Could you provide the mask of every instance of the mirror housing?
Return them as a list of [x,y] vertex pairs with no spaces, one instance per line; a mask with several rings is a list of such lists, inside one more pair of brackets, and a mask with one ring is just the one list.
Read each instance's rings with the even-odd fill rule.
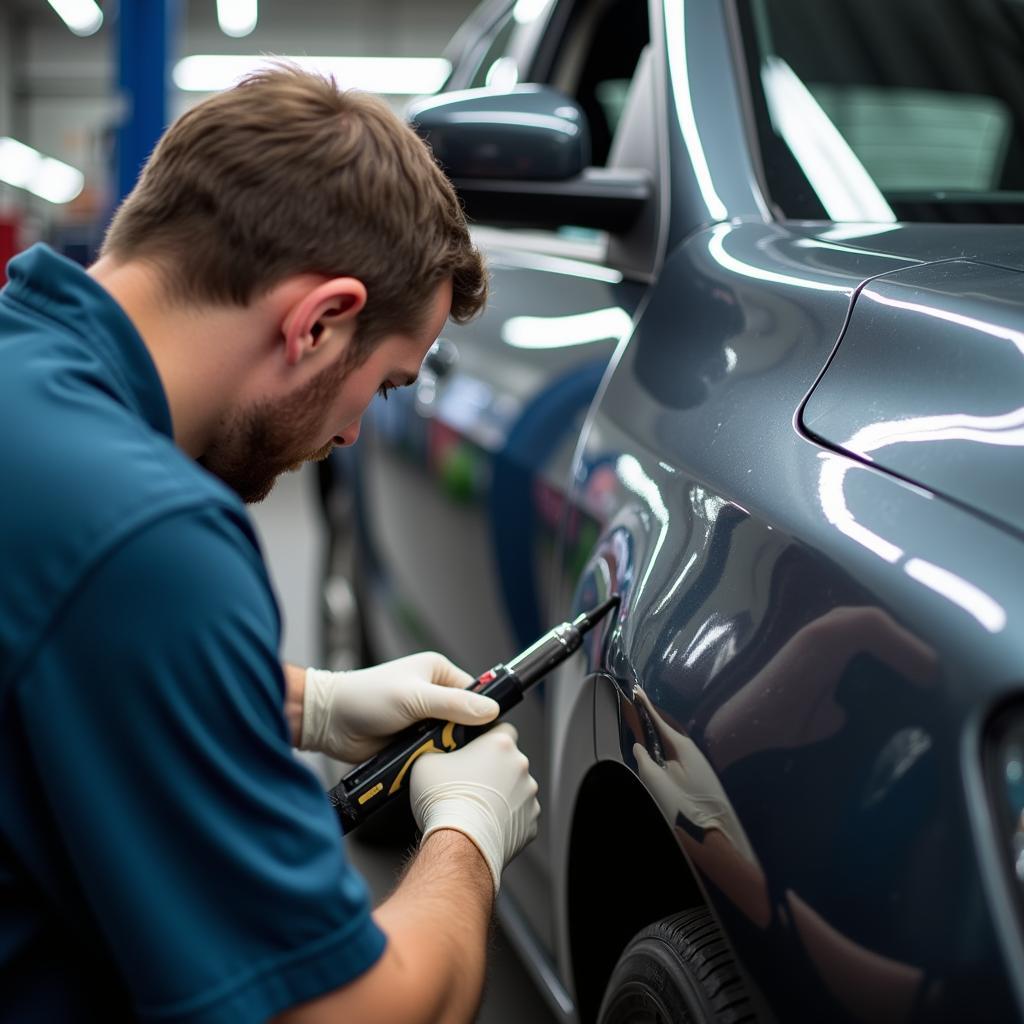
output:
[[510,227],[554,228],[576,226],[619,233],[629,231],[653,194],[652,184],[646,172],[591,167],[590,132],[584,112],[572,99],[546,86],[522,85],[505,92],[484,88],[446,94],[411,105],[408,115],[418,133],[429,143],[435,156],[456,187],[470,219]]
[[449,94],[416,103],[409,109],[409,117],[418,132],[428,141],[437,160],[451,178],[564,180],[579,174],[589,165],[591,152],[589,128],[584,113],[575,102],[555,91],[538,85],[522,85],[504,93],[480,88]]

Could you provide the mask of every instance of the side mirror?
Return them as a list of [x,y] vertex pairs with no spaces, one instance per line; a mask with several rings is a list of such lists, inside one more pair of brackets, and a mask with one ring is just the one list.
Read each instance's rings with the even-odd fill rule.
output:
[[517,227],[555,228],[570,225],[624,233],[634,224],[654,192],[646,172],[590,167],[590,136],[585,113],[571,98],[545,86],[523,85],[506,92],[478,89],[443,95],[412,105],[408,115],[418,133],[426,139],[464,202],[468,217],[482,222]]
[[499,94],[487,89],[475,89],[419,102],[410,108],[409,116],[418,132],[428,140],[436,158],[452,178],[563,180],[579,175],[590,162],[590,133],[584,112],[575,102],[548,88],[534,85],[523,85]]

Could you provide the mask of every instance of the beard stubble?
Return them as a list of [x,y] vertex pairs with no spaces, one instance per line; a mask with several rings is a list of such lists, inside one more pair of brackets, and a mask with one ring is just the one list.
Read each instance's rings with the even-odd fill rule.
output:
[[303,464],[326,459],[335,446],[332,441],[311,452],[307,446],[322,428],[324,408],[335,396],[350,370],[350,359],[343,353],[335,364],[325,367],[298,392],[278,403],[260,402],[227,418],[211,444],[197,462],[232,488],[247,504],[258,503],[268,496],[281,474],[299,469]]

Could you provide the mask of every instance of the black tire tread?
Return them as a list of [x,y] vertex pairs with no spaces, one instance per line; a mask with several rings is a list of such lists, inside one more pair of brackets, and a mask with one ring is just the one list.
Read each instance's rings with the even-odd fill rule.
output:
[[[666,950],[689,978],[700,1005],[699,1010],[691,1016],[694,1024],[755,1024],[757,1016],[749,998],[731,950],[707,907],[697,907],[667,917],[644,928],[629,943],[610,979],[608,993],[627,977],[631,957],[635,958],[645,946],[650,950],[652,942]],[[600,1018],[604,1021],[609,999],[607,994]]]
[[743,991],[743,981],[738,972],[732,952],[707,908],[699,907],[676,914],[652,925],[639,934],[663,939],[674,948],[682,961],[692,970],[715,1014],[712,1019],[718,1024],[738,1024],[755,1019],[752,1006]]

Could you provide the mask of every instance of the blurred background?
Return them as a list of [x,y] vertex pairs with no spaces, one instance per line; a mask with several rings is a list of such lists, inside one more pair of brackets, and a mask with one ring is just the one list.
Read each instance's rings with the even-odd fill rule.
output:
[[299,56],[331,71],[341,85],[378,91],[399,111],[413,95],[433,92],[444,82],[449,66],[442,55],[455,30],[474,6],[473,0],[125,0],[0,0],[0,270],[12,254],[40,239],[82,263],[90,259],[117,200],[132,186],[139,164],[167,123],[213,90],[227,85],[262,55]]

